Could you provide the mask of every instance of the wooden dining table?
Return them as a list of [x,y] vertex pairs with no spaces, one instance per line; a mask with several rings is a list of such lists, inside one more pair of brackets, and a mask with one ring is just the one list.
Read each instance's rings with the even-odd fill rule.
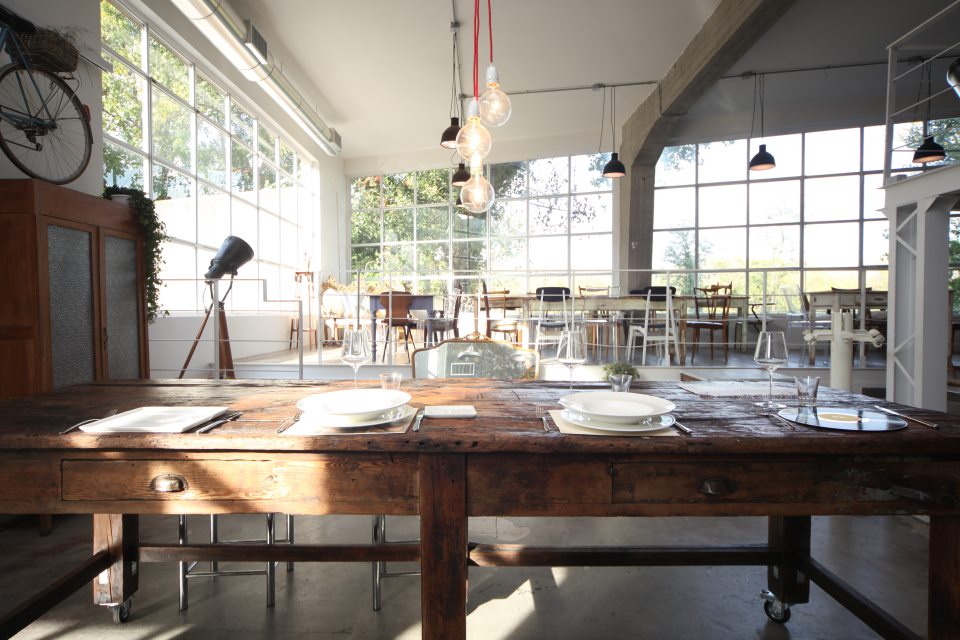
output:
[[[882,433],[836,432],[780,423],[755,413],[749,400],[700,397],[671,383],[644,383],[632,389],[675,402],[674,416],[692,432],[650,437],[568,435],[538,416],[537,405],[556,406],[567,386],[541,382],[436,379],[404,382],[413,406],[467,404],[477,407],[475,419],[426,418],[417,432],[291,436],[277,434],[278,425],[294,414],[297,399],[353,383],[313,381],[146,381],[76,386],[41,395],[0,402],[0,513],[93,514],[94,555],[50,586],[0,618],[0,637],[9,637],[80,587],[93,582],[95,603],[115,608],[128,603],[137,590],[142,563],[217,560],[324,562],[412,561],[420,563],[422,636],[431,639],[465,639],[467,576],[470,566],[602,566],[747,565],[768,567],[766,586],[780,604],[796,606],[809,601],[813,581],[885,638],[920,638],[819,562],[811,553],[811,516],[926,514],[930,519],[928,639],[956,639],[960,633],[960,417],[909,408],[842,391],[821,390],[821,406],[867,408],[878,403],[939,424],[938,430],[912,423],[905,429]],[[670,516],[767,516],[769,523],[766,543],[699,546],[536,546],[471,543],[466,522],[471,516],[663,517]],[[411,543],[322,545],[180,544],[139,540],[139,514],[267,513],[420,515],[420,541]],[[69,424],[116,409],[220,404],[245,413],[238,419],[207,433],[59,434]],[[578,391],[599,389],[590,383]]]

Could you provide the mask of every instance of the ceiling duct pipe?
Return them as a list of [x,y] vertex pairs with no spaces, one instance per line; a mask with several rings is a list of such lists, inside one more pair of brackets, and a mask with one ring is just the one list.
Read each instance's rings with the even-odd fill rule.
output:
[[338,155],[342,149],[341,139],[336,130],[326,125],[275,63],[262,38],[248,38],[248,32],[254,32],[252,25],[238,20],[223,0],[173,0],[174,5],[227,57],[246,78],[256,83],[330,155]]

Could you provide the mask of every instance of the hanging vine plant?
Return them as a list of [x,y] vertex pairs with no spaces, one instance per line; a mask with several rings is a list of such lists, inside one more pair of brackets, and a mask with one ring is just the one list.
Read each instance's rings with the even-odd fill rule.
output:
[[142,190],[115,186],[106,186],[102,196],[107,199],[114,195],[125,195],[130,197],[130,206],[143,232],[144,252],[145,292],[147,319],[151,324],[160,315],[167,315],[166,311],[159,309],[159,290],[162,283],[159,277],[160,270],[163,264],[161,245],[167,238],[164,224],[157,216],[153,200],[147,197]]

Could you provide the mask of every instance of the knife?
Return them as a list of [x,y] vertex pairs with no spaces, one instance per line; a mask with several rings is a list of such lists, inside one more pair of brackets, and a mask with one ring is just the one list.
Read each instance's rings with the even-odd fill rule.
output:
[[236,419],[243,414],[242,410],[237,412],[229,413],[221,416],[209,423],[201,427],[194,432],[198,434],[206,433],[219,426],[228,422]]
[[425,409],[420,409],[417,413],[412,429],[413,432],[419,432],[421,422],[424,416]]
[[933,429],[939,429],[938,425],[918,418],[902,414],[888,408],[877,405],[874,405],[874,408],[888,414],[929,427]]

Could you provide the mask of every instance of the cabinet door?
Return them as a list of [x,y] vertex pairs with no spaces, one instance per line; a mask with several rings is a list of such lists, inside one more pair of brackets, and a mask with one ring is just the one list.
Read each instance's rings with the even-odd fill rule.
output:
[[50,333],[52,384],[53,388],[94,381],[97,376],[96,339],[95,334],[96,320],[94,308],[95,295],[93,273],[94,233],[88,230],[48,224],[46,228],[47,242],[47,260],[49,291]]
[[105,316],[105,329],[103,335],[103,346],[105,353],[104,379],[137,379],[141,377],[141,338],[140,299],[141,289],[138,277],[139,264],[136,240],[105,233],[103,239],[103,257]]

